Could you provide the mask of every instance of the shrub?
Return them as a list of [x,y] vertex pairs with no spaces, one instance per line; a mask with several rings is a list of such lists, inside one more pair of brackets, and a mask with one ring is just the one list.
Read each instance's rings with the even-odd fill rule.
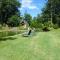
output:
[[45,26],[42,30],[45,31],[50,31],[50,29],[49,28]]
[[36,28],[35,31],[38,32],[42,32],[43,31],[42,28]]
[[53,27],[54,29],[58,29],[59,28],[58,24],[54,24]]

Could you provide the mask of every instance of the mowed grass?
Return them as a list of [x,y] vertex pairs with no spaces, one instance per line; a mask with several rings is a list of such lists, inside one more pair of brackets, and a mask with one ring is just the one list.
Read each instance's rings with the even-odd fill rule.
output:
[[23,37],[20,35],[16,35],[18,36],[11,37],[2,41],[0,41],[0,60],[60,60],[60,29],[56,30],[55,30],[48,32],[38,32],[33,36],[27,37]]

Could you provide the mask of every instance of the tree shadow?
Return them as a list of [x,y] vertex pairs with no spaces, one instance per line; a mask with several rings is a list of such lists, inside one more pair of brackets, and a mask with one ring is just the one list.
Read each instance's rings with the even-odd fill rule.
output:
[[15,37],[0,37],[0,41],[12,40],[15,40],[17,38]]

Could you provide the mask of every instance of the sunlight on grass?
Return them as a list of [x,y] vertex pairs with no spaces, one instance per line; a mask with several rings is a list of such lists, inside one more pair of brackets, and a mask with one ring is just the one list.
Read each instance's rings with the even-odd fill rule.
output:
[[15,39],[13,40],[8,39],[5,41],[0,41],[0,60],[60,60],[60,31],[59,33],[60,29],[58,30],[54,30],[54,33],[53,31],[47,32],[40,32],[36,33],[36,35],[35,36],[27,37],[23,37],[20,35],[14,36]]

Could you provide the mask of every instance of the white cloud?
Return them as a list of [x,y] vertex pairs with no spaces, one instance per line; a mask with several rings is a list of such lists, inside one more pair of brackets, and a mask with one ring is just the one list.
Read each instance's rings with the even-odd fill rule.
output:
[[35,6],[32,0],[22,0],[21,4],[22,2],[22,7],[20,8],[25,8],[34,9],[38,9],[37,6]]
[[37,7],[32,5],[32,6],[27,7],[30,9],[39,9]]

